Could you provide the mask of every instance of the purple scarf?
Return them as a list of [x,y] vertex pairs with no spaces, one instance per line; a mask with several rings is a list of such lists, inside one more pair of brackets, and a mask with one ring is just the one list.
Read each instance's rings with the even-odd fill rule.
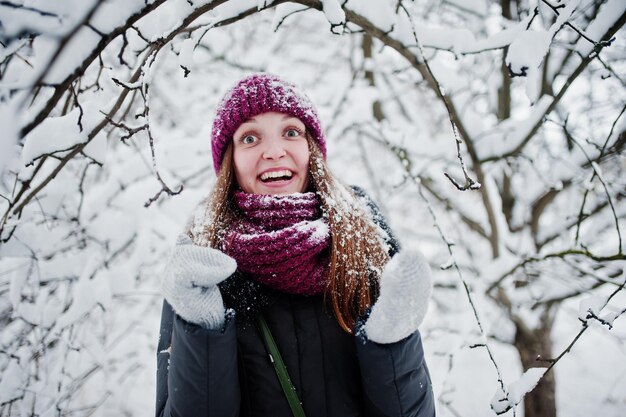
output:
[[227,254],[235,259],[239,270],[258,282],[287,293],[306,295],[322,294],[326,288],[326,268],[328,261],[325,251],[329,246],[330,240],[328,225],[322,217],[322,212],[318,198],[313,192],[277,196],[249,194],[241,191],[236,191],[234,197],[235,204],[244,216],[226,233],[222,249]]

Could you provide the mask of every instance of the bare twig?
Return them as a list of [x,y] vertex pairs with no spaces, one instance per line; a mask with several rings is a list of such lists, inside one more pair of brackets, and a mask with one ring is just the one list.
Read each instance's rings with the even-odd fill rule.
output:
[[[572,29],[581,37],[594,45],[594,48],[601,48],[610,45],[611,41],[608,40],[597,42],[590,38],[581,30],[576,27],[567,20],[564,24]],[[540,0],[545,4],[558,16],[561,14],[557,10],[565,5],[555,6],[546,0]]]
[[[32,121],[22,128],[20,133],[23,138],[45,119],[51,112],[65,92],[74,81],[85,72],[88,67],[115,38],[123,33],[137,21],[165,2],[165,0],[156,0],[128,18],[126,22],[109,33],[105,38],[101,39],[97,46],[93,50],[82,62],[78,67],[59,84],[55,87],[54,92],[40,111],[34,117]],[[78,25],[75,30],[65,36],[66,41],[60,45],[55,56],[58,56],[69,40],[76,32],[81,27]],[[43,78],[41,76],[32,87],[37,88]],[[95,12],[100,2],[95,2],[91,12]]]
[[504,274],[498,279],[496,280],[487,288],[486,293],[488,293],[499,287],[506,278],[513,275],[513,273],[531,263],[543,262],[544,261],[551,258],[563,258],[571,256],[584,256],[597,262],[619,261],[626,260],[626,254],[620,253],[608,256],[598,256],[585,249],[570,249],[561,251],[554,252],[538,256],[531,256],[527,257]]
[[[580,338],[589,328],[588,324],[586,320],[582,320],[582,327],[578,334],[576,335],[570,343],[556,358],[552,359],[541,359],[551,364],[549,366],[545,371],[546,373],[552,369],[564,356],[565,354],[570,352],[572,348]],[[616,289],[607,299],[602,308],[607,305],[614,296],[625,288],[626,284],[626,278],[621,286]],[[622,311],[619,315],[625,313]]]
[[36,13],[42,16],[47,17],[53,17],[60,18],[57,14],[32,7],[21,4],[16,4],[8,1],[2,0],[4,1],[0,1],[0,6],[4,6],[10,8],[18,9]]
[[[567,119],[562,126],[563,129],[571,141],[577,145],[593,169],[592,180],[597,177],[604,189],[608,204],[610,205],[614,217],[618,239],[618,253],[622,253],[622,240],[618,217],[616,213],[612,198],[603,177],[599,172],[600,168],[589,156],[586,151],[578,141],[572,135],[567,132]],[[584,199],[580,210],[579,219],[581,219],[584,205]],[[579,232],[580,228],[577,226],[576,243],[578,243]],[[585,194],[585,199],[587,194],[588,190]]]
[[77,23],[60,41],[57,48],[48,60],[48,64],[44,67],[45,69],[39,76],[33,84],[33,88],[31,91],[31,96],[35,88],[41,84],[48,74],[52,67],[71,39],[79,30],[82,26],[88,23],[91,18],[102,4],[100,1],[94,1],[82,21]]
[[626,11],[606,32],[601,38],[602,40],[587,57],[584,58],[576,68],[568,77],[564,84],[543,113],[543,117],[537,119],[537,121],[515,148],[502,154],[488,157],[481,160],[481,162],[490,162],[514,156],[521,152],[528,142],[532,139],[543,123],[543,118],[552,112],[568,90],[571,85],[586,68],[589,64],[605,46],[607,41],[609,41],[613,36],[626,22]]
[[[463,286],[467,298],[471,307],[482,338],[487,341],[486,333],[484,329],[475,304],[470,286],[465,279],[455,257],[453,249],[454,243],[447,238],[440,225],[436,214],[432,206],[424,193],[421,179],[413,174],[410,169],[411,164],[406,162],[408,156],[404,153],[399,154],[394,152],[404,170],[406,176],[411,179],[417,187],[420,196],[426,205],[427,208],[441,239],[445,244],[451,259],[451,264]],[[497,363],[489,345],[486,342],[480,345],[485,348],[498,376],[498,382],[503,392],[506,392],[500,368]],[[397,148],[388,143],[390,149]]]

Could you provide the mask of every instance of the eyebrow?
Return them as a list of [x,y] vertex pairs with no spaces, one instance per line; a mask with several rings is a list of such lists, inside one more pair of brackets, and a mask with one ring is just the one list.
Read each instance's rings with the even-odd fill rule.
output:
[[[253,118],[248,119],[242,123],[241,123],[242,125],[248,123],[257,123],[256,116],[252,117]],[[293,116],[289,114],[284,114],[282,120],[284,120],[292,118],[299,120],[301,120],[295,116]]]

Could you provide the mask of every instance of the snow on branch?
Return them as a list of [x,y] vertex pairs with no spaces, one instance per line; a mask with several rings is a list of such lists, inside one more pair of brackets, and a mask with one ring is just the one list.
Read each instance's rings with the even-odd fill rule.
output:
[[[101,120],[97,104],[93,103],[86,103],[78,106],[64,116],[52,117],[46,119],[24,139],[24,147],[22,153],[22,161],[24,165],[31,165],[38,159],[46,155],[56,155],[60,156],[80,145],[84,145],[90,141],[89,134],[97,125]],[[50,139],[55,137],[55,141]]]
[[[161,299],[156,284],[165,254],[191,206],[205,197],[215,180],[210,160],[210,118],[224,89],[250,71],[272,71],[301,85],[316,103],[329,140],[329,161],[339,178],[359,185],[368,184],[406,246],[425,247],[432,265],[439,265],[432,315],[421,330],[435,381],[446,381],[435,388],[442,415],[453,416],[457,410],[478,415],[463,393],[479,391],[496,414],[516,409],[556,390],[550,370],[572,351],[588,328],[600,329],[585,336],[600,341],[620,326],[624,313],[623,192],[624,98],[620,71],[625,59],[614,49],[616,32],[624,25],[624,2],[543,1],[534,7],[522,2],[516,10],[478,0],[409,2],[394,0],[235,0],[112,0],[104,2],[0,1],[1,14],[12,17],[0,26],[0,214],[0,373],[0,414],[13,414],[19,407],[40,414],[76,411],[132,416],[146,410],[151,384],[153,335]],[[482,383],[468,389],[464,384],[469,365],[481,361]],[[573,320],[575,329],[566,333],[561,324],[564,315]],[[569,381],[558,381],[560,393],[578,389]],[[512,384],[519,371],[518,355],[526,372]],[[516,337],[541,342],[523,346]],[[580,352],[591,364],[594,352]],[[608,372],[621,373],[618,362]]]
[[546,372],[547,368],[529,368],[518,380],[507,385],[505,392],[499,389],[494,395],[491,401],[491,409],[498,415],[503,414],[513,408],[521,402],[526,394],[533,390]]
[[508,155],[513,153],[522,146],[524,142],[537,124],[541,124],[546,113],[553,101],[551,97],[547,96],[543,96],[533,105],[528,110],[527,116],[519,120],[507,119],[492,129],[487,136],[476,143],[476,147],[478,158],[483,161],[488,161],[498,158],[502,155]]

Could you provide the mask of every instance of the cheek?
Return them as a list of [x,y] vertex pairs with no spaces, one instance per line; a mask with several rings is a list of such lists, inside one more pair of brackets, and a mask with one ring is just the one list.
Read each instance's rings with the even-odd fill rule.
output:
[[299,169],[302,180],[298,192],[305,192],[309,182],[309,164],[310,154],[307,143],[304,148],[299,150],[299,152],[295,155],[297,167]]
[[237,182],[240,187],[246,192],[250,192],[248,185],[249,184],[253,183],[256,178],[254,171],[254,166],[247,154],[235,151],[233,155],[233,160],[235,176]]
[[308,172],[310,153],[308,147],[308,143],[307,145],[305,141],[304,146],[299,147],[294,154],[298,168],[306,170]]

